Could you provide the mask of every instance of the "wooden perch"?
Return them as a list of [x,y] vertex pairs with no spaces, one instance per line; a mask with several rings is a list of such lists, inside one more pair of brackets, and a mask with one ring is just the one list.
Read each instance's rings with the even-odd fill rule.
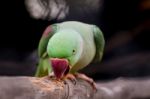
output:
[[96,92],[93,90],[91,85],[85,81],[81,80],[82,79],[77,79],[76,83],[73,82],[69,80],[63,81],[56,81],[47,77],[42,78],[28,77],[0,77],[0,99],[150,99],[150,79],[119,79],[111,81],[105,82],[101,82],[97,83],[97,92]]

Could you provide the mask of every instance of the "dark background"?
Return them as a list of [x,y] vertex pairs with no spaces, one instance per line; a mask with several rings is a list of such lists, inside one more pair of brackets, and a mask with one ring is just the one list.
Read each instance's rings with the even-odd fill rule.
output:
[[[105,50],[103,59],[101,63],[97,64],[93,64],[82,71],[88,75],[96,79],[118,77],[122,76],[127,77],[141,77],[150,75],[150,46],[149,42],[150,42],[149,36],[150,30],[150,0],[105,0],[101,11],[100,11],[95,15],[92,16],[89,11],[89,13],[83,17],[75,12],[70,13],[66,18],[60,21],[54,20],[49,21],[45,20],[31,18],[25,7],[23,0],[3,0],[1,1],[0,30],[0,75],[15,76],[25,75],[28,76],[33,76],[35,72],[37,60],[32,57],[32,53],[36,50],[40,38],[45,28],[50,24],[63,21],[75,20],[84,22],[98,25],[101,29],[103,31],[106,42]],[[91,20],[95,18],[97,20]]]

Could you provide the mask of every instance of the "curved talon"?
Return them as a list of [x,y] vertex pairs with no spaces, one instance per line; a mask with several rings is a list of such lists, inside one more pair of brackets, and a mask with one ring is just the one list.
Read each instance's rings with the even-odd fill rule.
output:
[[72,74],[68,74],[62,79],[68,79],[72,81],[74,85],[75,85],[77,81],[75,76]]

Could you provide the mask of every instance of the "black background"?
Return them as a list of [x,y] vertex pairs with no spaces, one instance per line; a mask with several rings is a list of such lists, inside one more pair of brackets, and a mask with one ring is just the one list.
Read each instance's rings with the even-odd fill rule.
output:
[[[93,18],[97,17],[98,18],[96,22],[95,21],[91,22],[91,15],[89,19],[87,17],[85,18],[80,18],[80,14],[73,17],[67,17],[63,20],[62,21],[77,20],[88,23],[96,24],[100,27],[104,34],[106,42],[106,49],[102,63],[104,62],[108,62],[116,57],[120,57],[133,54],[133,53],[137,53],[137,54],[142,52],[150,54],[149,53],[150,46],[149,43],[150,42],[149,35],[150,31],[149,30],[150,17],[149,16],[150,7],[145,9],[141,7],[142,3],[146,1],[147,0],[105,0],[104,2],[102,11],[97,14],[99,16],[93,16]],[[54,20],[49,21],[45,20],[38,20],[31,18],[25,7],[24,2],[23,0],[2,0],[0,4],[1,4],[0,25],[1,26],[0,31],[0,61],[2,62],[0,66],[0,75],[33,75],[35,70],[35,67],[31,69],[30,68],[32,67],[27,66],[26,68],[25,66],[19,67],[15,65],[10,67],[6,64],[10,62],[16,63],[20,64],[20,63],[24,64],[24,61],[29,54],[37,48],[39,40],[42,34],[42,33],[46,27],[47,26],[56,22],[60,22],[61,21]],[[104,77],[107,75],[111,76],[115,75],[119,76],[123,75],[124,76],[128,75],[130,76],[149,75],[150,68],[149,63],[145,63],[145,65],[141,67],[141,64],[136,67],[123,70],[126,72],[115,72],[117,69],[113,71],[106,71],[100,72],[95,74],[94,77],[97,77],[99,75],[104,75]],[[115,35],[125,31],[132,37],[132,40],[124,44],[113,49],[109,48],[107,44],[112,38]],[[145,27],[135,36],[133,36],[132,31],[133,30],[139,26],[140,27]],[[134,62],[128,63],[128,66],[135,62],[137,61],[132,61]],[[121,42],[122,38],[119,38],[118,42]],[[126,31],[130,31],[129,33]],[[131,73],[134,72],[134,74]]]

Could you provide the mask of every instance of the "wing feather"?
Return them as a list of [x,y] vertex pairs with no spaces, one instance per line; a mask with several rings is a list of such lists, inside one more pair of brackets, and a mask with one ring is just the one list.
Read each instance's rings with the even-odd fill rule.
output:
[[96,53],[93,61],[95,62],[100,61],[101,61],[103,54],[105,42],[103,34],[101,30],[100,31],[100,27],[99,29],[95,24],[93,30],[94,35],[94,39],[96,47]]

